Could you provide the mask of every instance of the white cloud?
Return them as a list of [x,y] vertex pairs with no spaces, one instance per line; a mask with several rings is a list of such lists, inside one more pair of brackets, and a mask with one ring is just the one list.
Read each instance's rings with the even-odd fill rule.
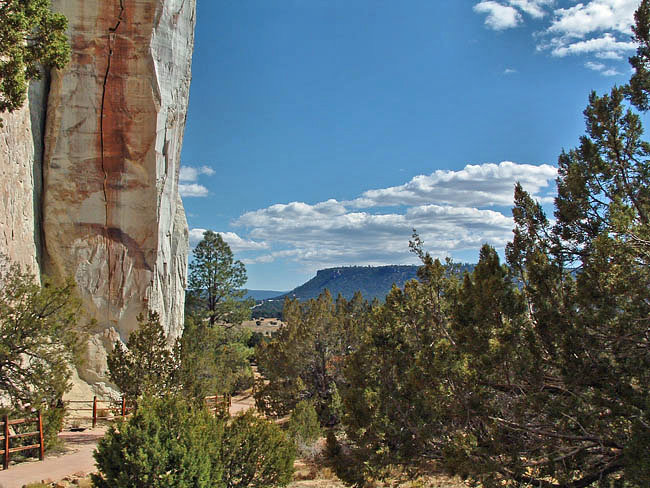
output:
[[492,210],[432,205],[427,205],[410,208],[404,214],[394,213],[373,214],[366,212],[352,212],[327,218],[323,215],[315,219],[313,214],[297,218],[290,210],[291,205],[286,205],[280,212],[287,212],[286,218],[282,218],[277,207],[271,213],[268,208],[244,214],[235,224],[248,227],[253,238],[275,243],[286,249],[270,252],[248,260],[249,263],[269,262],[281,258],[300,262],[315,268],[330,265],[358,264],[363,265],[410,262],[413,258],[409,254],[407,245],[413,228],[416,228],[433,254],[444,256],[453,251],[476,249],[484,242],[489,242],[498,247],[503,247],[511,237],[512,219]]
[[[268,244],[264,242],[256,242],[251,240],[247,240],[232,232],[217,232],[215,233],[220,234],[223,240],[227,242],[233,252],[257,250],[264,250],[269,248]],[[201,241],[206,230],[201,228],[194,228],[189,230],[189,237],[190,245],[193,247]]]
[[211,167],[205,165],[200,167],[181,166],[179,174],[179,192],[182,197],[204,197],[208,196],[209,192],[208,188],[196,182],[200,175],[212,176],[215,172]]
[[208,196],[209,192],[205,186],[194,183],[189,184],[179,184],[179,192],[182,197],[204,197]]
[[602,71],[607,68],[605,64],[589,61],[585,63],[585,67],[592,70],[597,71]]
[[604,76],[612,76],[621,75],[622,73],[617,70],[613,68],[608,68],[604,63],[595,62],[589,61],[585,63],[585,67],[594,71],[600,72]]
[[494,30],[502,30],[516,27],[522,23],[522,17],[519,11],[512,7],[501,4],[495,1],[488,0],[484,0],[474,6],[473,10],[478,13],[483,14],[487,14],[485,21],[485,25]]
[[583,38],[588,34],[596,32],[615,31],[628,36],[632,33],[631,28],[634,12],[639,5],[639,0],[592,0],[585,3],[579,3],[569,8],[559,8],[554,11],[554,18],[548,31],[563,36]]
[[[431,253],[441,257],[460,250],[477,250],[484,241],[502,249],[511,237],[513,223],[508,210],[503,212],[478,207],[512,205],[514,184],[518,180],[532,193],[544,193],[543,200],[550,199],[549,191],[557,169],[547,165],[536,166],[504,162],[500,164],[469,165],[459,171],[437,171],[427,176],[418,176],[403,185],[368,191],[355,200],[341,202],[333,199],[313,204],[298,202],[274,205],[246,213],[239,217],[233,224],[246,229],[246,235],[255,242],[270,243],[268,251],[246,259],[246,263],[267,263],[279,259],[295,261],[312,269],[325,266],[353,264],[367,265],[413,262],[407,246],[413,228],[417,229]],[[396,211],[377,211],[388,206],[396,206]]]
[[420,205],[434,202],[457,206],[471,206],[512,205],[514,184],[519,181],[526,190],[535,195],[542,189],[548,187],[550,181],[557,177],[557,169],[547,164],[538,166],[505,161],[497,164],[468,165],[460,171],[438,170],[429,175],[420,175],[403,185],[364,192],[362,197],[351,202],[355,207],[363,208],[398,205]]
[[605,76],[618,76],[624,74],[619,71],[613,68],[611,68],[601,72],[602,75]]
[[568,42],[564,39],[554,39],[549,46],[543,46],[542,48],[550,47],[552,56],[563,57],[570,55],[593,54],[599,57],[603,58],[617,59],[622,58],[622,53],[634,50],[637,46],[632,42],[622,41],[617,39],[614,35],[606,32],[603,36],[574,42]]
[[517,72],[519,71],[513,68],[506,68],[503,73],[503,74],[507,75],[519,73]]
[[[523,12],[538,22],[548,16],[550,21],[533,35],[537,40],[537,50],[549,50],[552,56],[559,57],[590,54],[600,59],[621,60],[626,53],[635,49],[635,44],[630,42],[631,30],[634,20],[633,15],[641,0],[589,0],[580,2],[572,1],[573,5],[566,7],[559,7],[554,0],[488,0],[477,3],[474,7],[474,12],[487,14],[486,24],[494,29],[503,29],[520,25],[524,22]],[[616,70],[602,70],[603,74],[613,74]]]
[[210,167],[205,165],[200,167],[181,166],[179,174],[179,181],[188,182],[195,182],[200,175],[206,175],[211,176],[216,172]]
[[554,0],[508,0],[508,3],[512,6],[519,8],[520,10],[534,18],[541,18],[545,16],[548,12],[543,8],[554,4]]

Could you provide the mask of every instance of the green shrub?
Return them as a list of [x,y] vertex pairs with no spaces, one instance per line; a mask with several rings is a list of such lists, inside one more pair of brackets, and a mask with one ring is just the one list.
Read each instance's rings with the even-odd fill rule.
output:
[[228,488],[239,487],[261,487],[285,486],[292,480],[295,451],[293,444],[277,425],[254,415],[251,410],[244,414],[234,417],[230,423],[226,426],[221,451],[221,461],[223,465],[223,486]]
[[333,430],[329,430],[326,437],[326,450],[328,457],[332,458],[336,458],[340,455],[342,450],[340,444],[334,431]]
[[97,463],[99,473],[91,477],[96,488],[209,488],[220,486],[221,468],[219,447],[223,433],[223,423],[214,419],[205,409],[194,408],[181,399],[174,397],[166,397],[161,399],[153,398],[143,401],[134,415],[128,421],[118,424],[118,429],[111,427],[104,438],[99,443],[94,455]]
[[117,429],[113,426],[99,443],[95,456],[99,473],[92,476],[95,488],[201,488],[285,486],[292,478],[295,453],[293,445],[278,426],[249,412],[226,421],[212,416],[206,409],[194,407],[178,397],[166,397],[144,400],[129,421],[119,423]]
[[61,444],[58,434],[63,428],[64,418],[66,413],[64,407],[48,407],[42,411],[43,431],[45,445],[45,449],[48,450],[59,448]]
[[242,392],[252,387],[255,381],[253,372],[252,368],[248,364],[234,375],[233,393]]
[[310,402],[303,400],[298,403],[291,414],[288,424],[288,432],[290,436],[294,441],[297,447],[305,445],[311,445],[320,437],[322,433],[317,413],[314,407]]

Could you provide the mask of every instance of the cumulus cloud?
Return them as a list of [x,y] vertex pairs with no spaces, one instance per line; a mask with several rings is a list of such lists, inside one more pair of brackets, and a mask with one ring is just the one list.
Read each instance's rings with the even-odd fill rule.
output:
[[[593,54],[600,58],[617,59],[621,59],[625,52],[634,50],[637,46],[632,42],[622,41],[617,39],[614,35],[607,33],[599,37],[572,42],[568,42],[563,39],[554,39],[548,46],[551,50],[551,54],[556,57],[564,57],[570,55]],[[542,49],[547,48],[545,45]]]
[[206,197],[209,193],[207,187],[196,182],[200,175],[212,176],[215,172],[211,167],[205,165],[200,167],[181,166],[179,174],[179,192],[182,197]]
[[[503,247],[510,238],[513,225],[509,210],[499,211],[483,207],[512,205],[515,181],[520,181],[525,188],[544,199],[551,198],[549,191],[557,172],[554,167],[546,165],[538,166],[504,162],[499,164],[469,165],[459,171],[437,171],[429,175],[416,176],[404,185],[364,192],[359,198],[348,201],[329,200],[312,204],[301,202],[274,205],[243,214],[233,224],[246,230],[246,235],[255,242],[271,243],[268,251],[246,258],[245,263],[266,263],[281,259],[295,261],[314,269],[325,266],[356,264],[374,265],[379,264],[413,262],[407,246],[413,228],[417,229],[431,252],[440,257],[458,251],[478,249],[482,243],[487,242],[499,248]],[[385,211],[386,207],[396,207],[394,211]]]
[[513,186],[518,180],[532,195],[537,195],[542,188],[548,187],[550,181],[556,179],[557,171],[555,167],[548,165],[536,166],[505,161],[498,164],[468,165],[460,171],[438,170],[429,175],[418,175],[403,185],[364,192],[361,197],[353,201],[352,205],[363,208],[378,206],[407,205],[416,205],[435,202],[457,206],[472,206],[513,205]]
[[209,192],[205,186],[198,184],[194,183],[186,184],[179,183],[179,192],[182,197],[204,197],[208,196]]
[[[352,212],[328,217],[317,211],[310,215],[306,213],[297,218],[290,209],[291,205],[286,205],[281,210],[277,208],[272,212],[264,209],[244,214],[235,224],[250,227],[249,234],[255,238],[277,243],[286,249],[270,252],[249,260],[249,262],[267,262],[282,258],[297,261],[316,267],[327,265],[400,263],[412,260],[407,251],[407,244],[413,228],[417,229],[431,251],[437,255],[446,255],[451,252],[477,248],[485,241],[502,248],[511,236],[512,219],[496,211],[433,205],[426,205],[409,208],[405,213],[386,213]],[[287,212],[287,218],[280,217],[282,212]]]
[[216,172],[211,167],[204,165],[200,167],[181,166],[179,176],[179,180],[185,182],[195,182],[200,175],[204,175],[211,176]]
[[[489,27],[499,30],[520,25],[525,21],[521,13],[526,14],[536,21],[548,17],[548,22],[534,34],[538,41],[537,50],[550,52],[552,56],[561,57],[572,55],[593,55],[598,58],[616,60],[623,59],[626,53],[635,49],[635,44],[630,42],[631,30],[634,21],[633,14],[639,4],[639,0],[592,0],[577,2],[568,7],[559,7],[554,0],[489,0],[475,4],[474,11],[481,14],[487,14],[486,23]],[[601,72],[613,75],[615,70],[609,69]]]
[[568,8],[559,8],[554,11],[554,18],[548,30],[549,32],[569,37],[583,38],[588,34],[596,32],[615,31],[628,36],[632,33],[633,16],[634,12],[639,5],[639,0],[592,0],[585,3],[580,3]]
[[[254,251],[264,250],[269,248],[268,244],[264,242],[257,242],[245,239],[241,237],[237,234],[232,232],[217,232],[215,233],[220,234],[223,240],[227,242],[233,252],[249,251],[253,250]],[[203,238],[206,229],[198,228],[194,228],[189,230],[189,240],[192,247],[196,246]]]
[[481,14],[486,14],[485,25],[494,30],[502,30],[516,27],[522,23],[522,17],[519,11],[511,6],[507,6],[491,0],[484,0],[477,4],[473,7],[474,11]]
[[597,62],[589,61],[585,63],[585,67],[591,70],[599,72],[604,76],[613,76],[619,75],[623,74],[614,68],[608,68],[605,64]]
[[554,4],[554,0],[508,0],[508,3],[512,6],[519,8],[520,10],[534,18],[541,18],[547,15],[547,11],[543,8]]

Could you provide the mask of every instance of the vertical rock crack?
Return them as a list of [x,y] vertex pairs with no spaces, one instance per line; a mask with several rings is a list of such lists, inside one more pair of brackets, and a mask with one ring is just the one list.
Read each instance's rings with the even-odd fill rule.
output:
[[105,139],[104,128],[105,104],[108,78],[110,74],[112,57],[114,52],[115,39],[117,31],[124,19],[124,0],[119,0],[119,11],[115,25],[108,28],[108,55],[106,68],[103,80],[102,91],[100,115],[100,143],[101,163],[103,174],[103,192],[105,203],[105,218],[104,231],[107,244],[108,278],[107,319],[108,321],[112,288],[112,269],[109,230],[109,211],[108,192],[107,188],[108,182],[108,172],[105,165]]

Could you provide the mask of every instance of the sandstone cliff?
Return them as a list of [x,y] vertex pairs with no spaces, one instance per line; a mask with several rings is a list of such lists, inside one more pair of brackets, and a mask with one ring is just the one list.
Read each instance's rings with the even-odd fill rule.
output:
[[[13,172],[10,179],[3,176],[0,229],[0,250],[37,270],[42,226],[42,250],[41,271],[51,276],[74,276],[85,307],[98,324],[89,345],[89,360],[79,375],[83,380],[100,386],[105,379],[107,349],[118,336],[125,340],[135,327],[137,315],[148,308],[159,312],[167,332],[173,337],[181,334],[188,248],[188,229],[178,190],[180,153],[188,102],[195,19],[195,0],[53,0],[54,9],[68,16],[72,58],[66,70],[53,73],[49,87],[43,137],[38,131],[40,107],[33,106],[11,115],[0,138],[0,171]],[[42,200],[39,192],[41,147],[43,151],[42,176]]]
[[32,83],[25,106],[14,113],[1,115],[4,127],[0,129],[0,254],[19,264],[24,269],[32,273],[38,278],[40,273],[41,230],[42,156],[42,145],[45,110],[46,80]]

